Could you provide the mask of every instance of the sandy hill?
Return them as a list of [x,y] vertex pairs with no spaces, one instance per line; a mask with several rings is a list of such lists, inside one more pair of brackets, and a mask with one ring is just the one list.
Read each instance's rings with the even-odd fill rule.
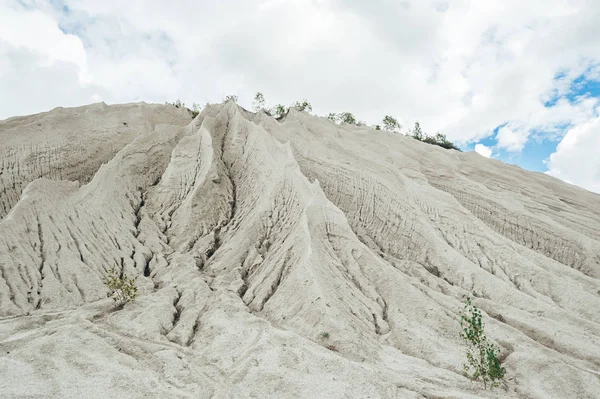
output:
[[[246,111],[231,102],[207,106],[193,121],[189,111],[165,105],[132,104],[115,106],[99,104],[0,121],[0,397],[113,398],[428,398],[473,397],[594,398],[600,397],[600,196],[539,173],[533,173],[476,155],[438,148],[397,134],[339,124],[292,109],[281,121]],[[459,336],[458,313],[463,295],[470,293],[483,312],[488,337],[500,346],[507,377],[504,386],[490,392],[461,375],[466,348]],[[136,301],[116,311],[102,280],[113,265],[136,279],[140,294]]]

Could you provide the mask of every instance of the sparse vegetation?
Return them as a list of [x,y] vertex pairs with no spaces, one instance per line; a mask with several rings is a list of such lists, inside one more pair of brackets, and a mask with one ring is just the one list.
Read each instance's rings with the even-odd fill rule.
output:
[[360,126],[365,125],[365,122],[361,121],[357,121],[356,117],[351,113],[349,112],[343,112],[338,114],[334,113],[329,113],[327,117],[327,119],[337,124],[341,124],[343,123],[356,125]]
[[355,117],[352,113],[348,112],[343,112],[338,115],[338,121],[339,119],[340,123],[353,124],[357,124],[357,121]]
[[199,104],[194,103],[192,106],[192,111],[191,109],[192,115],[192,117],[195,118],[199,113],[201,108]]
[[261,92],[257,92],[254,99],[253,104],[253,108],[255,112],[259,112],[261,110],[265,110],[265,100],[264,96]]
[[264,96],[262,92],[257,92],[254,98],[253,105],[253,109],[255,112],[264,111],[267,115],[275,117],[276,119],[280,119],[288,113],[290,108],[294,107],[300,111],[312,112],[312,105],[306,100],[301,101],[297,101],[292,105],[290,107],[286,107],[282,104],[278,104],[271,108],[268,107]]
[[[288,108],[279,103],[270,109],[262,92],[256,92],[253,102],[253,110],[256,112],[262,111],[278,120],[282,118],[288,113],[290,108],[293,107],[300,111],[312,112],[312,105],[305,99],[301,101],[297,101]],[[448,140],[446,136],[438,132],[435,136],[429,136],[423,132],[418,121],[417,121],[412,131],[409,130],[410,135],[415,139],[423,142],[436,145],[448,149],[453,149],[461,151],[454,143]],[[349,124],[359,126],[366,126],[366,122],[359,120],[350,112],[343,112],[339,113],[329,113],[326,118],[336,124]],[[371,126],[374,130],[383,130],[401,133],[402,126],[397,119],[390,115],[385,115],[381,123]],[[194,102],[191,110],[189,110],[194,118],[200,113],[200,106]],[[238,99],[238,95],[228,95],[223,98],[223,102],[233,101],[237,103]],[[179,100],[170,103],[165,103],[179,108],[186,108],[185,103]]]
[[226,95],[223,100],[223,102],[233,101],[233,102],[237,103],[238,99],[238,96],[236,95]]
[[425,143],[437,145],[443,148],[456,150],[461,151],[458,147],[455,146],[453,142],[449,141],[445,135],[438,132],[435,136],[431,136],[424,134],[420,126],[419,122],[415,122],[415,126],[412,132],[411,136],[415,139]]
[[199,113],[201,108],[199,104],[194,103],[192,106],[192,109],[187,108],[185,104],[185,103],[178,99],[172,102],[165,102],[165,105],[169,105],[173,106],[177,108],[187,109],[191,114],[192,115],[192,119],[196,117]]
[[[383,118],[382,124],[384,130],[395,132],[400,132],[402,126],[399,123],[394,117],[387,115]],[[377,129],[375,130],[379,130],[381,129]]]
[[285,115],[287,111],[285,107],[281,104],[277,104],[272,110],[272,114],[276,119],[280,119],[281,118]]
[[412,137],[417,140],[422,141],[423,141],[423,133],[419,123],[418,120],[415,124],[414,128],[412,132]]
[[485,390],[490,382],[490,388],[498,387],[503,379],[505,374],[505,369],[498,358],[499,348],[490,342],[484,333],[484,325],[481,312],[476,306],[471,303],[471,299],[467,296],[464,303],[464,307],[460,311],[460,322],[461,328],[460,337],[464,339],[468,347],[466,355],[468,361],[463,366],[465,373],[470,379],[482,381]]
[[339,116],[335,113],[329,113],[327,117],[327,119],[334,123],[339,123]]
[[321,338],[326,339],[328,339],[330,336],[329,332],[325,332],[327,331],[323,332],[320,334]]
[[296,101],[296,102],[293,106],[299,110],[300,111],[306,111],[311,112],[312,110],[312,106],[305,98],[302,102]]
[[169,105],[173,106],[177,108],[185,108],[185,103],[178,99],[173,102],[169,103],[170,102],[165,102],[165,105]]
[[108,272],[103,281],[106,286],[110,290],[110,294],[115,302],[115,307],[122,307],[127,303],[134,301],[137,296],[137,287],[135,284],[135,278],[129,278],[123,273],[118,271],[114,265]]

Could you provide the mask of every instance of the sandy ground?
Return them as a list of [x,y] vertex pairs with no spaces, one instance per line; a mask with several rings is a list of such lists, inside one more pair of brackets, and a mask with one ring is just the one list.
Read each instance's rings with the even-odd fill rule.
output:
[[[397,134],[338,124],[293,109],[282,121],[248,112],[231,102],[207,107],[193,120],[187,111],[170,106],[139,104],[112,106],[99,104],[0,121],[0,397],[15,398],[294,398],[434,398],[471,397],[600,398],[600,196],[539,173],[533,173],[474,154],[445,150]],[[458,313],[462,295],[469,293],[484,313],[487,335],[499,346],[507,373],[505,384],[490,393],[461,374],[466,348],[459,337]],[[136,301],[116,311],[101,279],[113,265],[136,279],[140,294]]]

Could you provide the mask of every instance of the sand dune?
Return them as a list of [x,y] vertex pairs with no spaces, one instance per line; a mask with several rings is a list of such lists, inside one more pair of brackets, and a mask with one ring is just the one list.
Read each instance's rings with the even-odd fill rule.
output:
[[[600,196],[549,177],[477,155],[439,148],[396,134],[331,122],[293,109],[279,122],[263,113],[253,114],[231,102],[207,106],[193,121],[187,111],[170,106],[139,104],[112,106],[100,104],[1,121],[0,131],[0,397],[121,398],[210,397],[405,398],[479,397],[596,398],[600,389]],[[507,374],[505,385],[489,392],[461,374],[466,349],[459,336],[458,314],[462,295],[470,292],[483,312],[488,335],[500,348]],[[137,281],[139,298],[116,311],[101,279],[114,264]]]

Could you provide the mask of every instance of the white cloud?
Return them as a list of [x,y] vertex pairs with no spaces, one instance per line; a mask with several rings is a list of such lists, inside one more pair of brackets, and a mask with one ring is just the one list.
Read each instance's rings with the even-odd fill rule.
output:
[[78,76],[79,69],[76,64],[54,60],[50,61],[38,53],[25,48],[17,48],[0,43],[0,114],[0,118],[13,116],[30,114],[46,110],[59,106],[76,106],[100,101],[110,96],[102,88],[91,84],[82,83]]
[[600,65],[596,65],[589,70],[586,75],[586,78],[593,81],[600,81]]
[[55,60],[75,64],[78,68],[78,72],[84,72],[86,64],[86,54],[82,43],[79,37],[62,32],[53,18],[43,11],[35,9],[16,9],[0,4],[0,39],[4,46],[9,45],[13,47],[29,50],[40,54],[47,65]]
[[109,93],[91,82],[87,65],[87,56],[82,41],[78,36],[64,33],[50,14],[40,9],[26,8],[19,4],[0,4],[0,94],[0,118],[39,112],[58,106],[75,106],[96,101],[100,98],[110,97]]
[[[143,98],[155,101],[180,97],[187,102],[219,99],[230,91],[237,91],[243,101],[249,101],[255,91],[261,90],[274,101],[288,102],[307,96],[319,112],[348,110],[373,123],[384,114],[396,114],[406,127],[418,119],[427,132],[443,131],[453,140],[467,141],[490,135],[496,126],[511,121],[527,124],[545,110],[539,98],[554,90],[556,72],[580,70],[598,54],[591,42],[582,39],[595,29],[595,19],[600,9],[595,3],[582,0],[554,0],[551,6],[540,0],[527,2],[511,0],[498,7],[488,2],[461,0],[442,2],[366,2],[355,0],[319,0],[198,2],[187,0],[172,4],[159,1],[65,0],[69,14],[43,7],[35,12],[51,16],[57,25],[69,27],[84,42],[88,68],[95,84],[103,85],[119,102]],[[25,21],[18,32],[25,31],[33,21]],[[575,77],[567,72],[564,83]]]
[[594,192],[600,193],[600,116],[571,129],[567,133],[557,147],[555,152],[551,154],[547,163],[548,170],[548,174],[573,184],[578,185]]
[[518,128],[512,128],[508,126],[503,126],[505,127],[500,128],[498,132],[496,137],[497,141],[497,147],[503,149],[510,151],[521,151],[524,147],[528,137],[528,131]]
[[492,154],[492,149],[480,143],[479,143],[475,145],[474,150],[474,151],[483,156],[487,158],[490,158]]
[[495,148],[506,150],[510,152],[518,152],[522,151],[526,144],[533,140],[539,142],[545,140],[558,141],[563,137],[566,126],[575,126],[586,122],[599,115],[600,98],[592,98],[583,96],[577,98],[572,102],[564,98],[559,99],[553,106],[541,109],[540,111],[533,114],[525,121],[513,121],[508,123],[499,129],[495,137],[497,141]]

